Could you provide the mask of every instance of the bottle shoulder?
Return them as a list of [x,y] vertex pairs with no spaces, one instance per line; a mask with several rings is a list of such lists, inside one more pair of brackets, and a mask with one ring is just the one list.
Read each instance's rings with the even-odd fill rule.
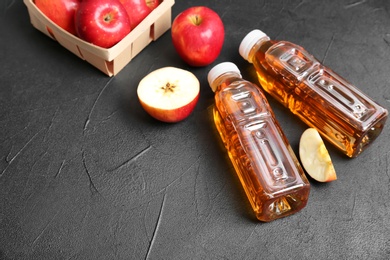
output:
[[232,120],[238,124],[256,119],[268,117],[272,115],[272,111],[264,94],[258,86],[248,81],[244,80],[239,80],[241,81],[236,81],[216,92],[216,103],[220,110],[225,112]]
[[257,85],[249,81],[240,78],[236,78],[229,81],[225,82],[225,84],[221,84],[220,88],[218,92],[222,95],[226,95],[226,93],[234,94],[241,93],[252,93],[252,92],[256,95],[260,94],[264,94],[262,92]]

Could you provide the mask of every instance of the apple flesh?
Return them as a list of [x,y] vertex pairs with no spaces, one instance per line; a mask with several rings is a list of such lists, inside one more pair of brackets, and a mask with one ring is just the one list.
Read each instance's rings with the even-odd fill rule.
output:
[[308,128],[310,129],[305,130],[300,139],[299,147],[299,151],[301,162],[304,168],[309,175],[315,180],[321,182],[328,182],[336,180],[337,176],[329,154],[321,137],[317,130],[313,128]]
[[105,48],[109,48],[113,46],[129,34],[131,30],[129,18],[125,8],[118,0],[82,0],[78,9],[75,14],[75,21],[77,34],[81,39],[98,46]]
[[146,112],[153,117],[158,120],[171,123],[182,121],[190,115],[194,109],[198,101],[200,92],[200,84],[196,76],[189,71],[173,67],[163,67],[152,72],[145,76],[139,83],[137,90],[137,94],[141,105]]
[[224,38],[225,35],[223,22],[217,13],[208,7],[202,6],[195,6],[185,10],[176,16],[172,24],[171,33],[172,40],[174,47],[181,58],[189,65],[197,67],[205,66],[211,64],[219,55],[223,46]]
[[76,30],[75,26],[74,17],[76,10],[77,10],[81,0],[35,0],[34,2],[38,9],[44,13],[47,17],[57,25],[63,29],[76,36]]

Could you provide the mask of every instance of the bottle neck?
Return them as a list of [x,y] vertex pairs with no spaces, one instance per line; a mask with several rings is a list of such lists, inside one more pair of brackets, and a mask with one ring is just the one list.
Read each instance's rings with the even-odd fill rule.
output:
[[240,74],[236,72],[225,72],[219,76],[212,82],[211,87],[215,93],[216,92],[219,91],[228,86],[233,82],[238,80],[242,80],[242,78]]
[[253,59],[256,53],[265,43],[270,41],[270,38],[267,36],[263,36],[265,37],[260,38],[253,46],[250,51],[248,55],[248,59],[247,60],[251,63],[253,63]]

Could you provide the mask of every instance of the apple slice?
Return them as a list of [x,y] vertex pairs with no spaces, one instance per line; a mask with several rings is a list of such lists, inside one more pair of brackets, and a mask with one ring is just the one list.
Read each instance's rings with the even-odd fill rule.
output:
[[199,81],[195,75],[189,71],[173,67],[163,67],[152,72],[145,76],[139,83],[137,90],[137,95],[142,106],[146,112],[156,119],[165,122],[177,122],[182,120],[189,116],[196,106],[200,92],[200,85]]
[[314,179],[320,182],[328,182],[333,181],[337,179],[336,173],[329,154],[321,137],[317,130],[313,128],[308,128],[310,129],[305,130],[300,139],[299,149],[299,153],[302,165],[308,174]]

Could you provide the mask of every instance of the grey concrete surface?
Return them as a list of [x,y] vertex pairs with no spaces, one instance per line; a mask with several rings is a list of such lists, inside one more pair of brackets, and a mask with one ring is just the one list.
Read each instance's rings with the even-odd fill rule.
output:
[[[206,79],[208,71],[218,62],[233,61],[241,70],[244,78],[256,82],[253,68],[238,55],[238,45],[245,34],[255,28],[263,29],[272,39],[287,40],[299,44],[386,108],[390,107],[390,2],[349,0],[335,1],[233,1],[177,0],[172,9],[172,18],[189,6],[206,5],[219,13],[225,25],[226,37],[222,52],[212,65],[195,69],[184,64],[174,50],[169,31],[142,51],[115,78],[108,77],[32,27],[23,0],[6,0],[1,2],[0,77],[0,259],[271,259],[390,259],[390,149],[389,124],[385,127],[380,137],[358,158],[350,159],[327,145],[338,175],[338,181],[325,184],[310,179],[311,191],[308,205],[297,214],[268,223],[262,223],[256,220],[214,126],[212,116],[213,96]],[[164,66],[174,66],[191,70],[201,82],[201,95],[195,111],[186,120],[176,124],[160,123],[148,116],[138,102],[136,91],[138,81],[149,72]],[[306,126],[269,96],[269,101],[296,154],[299,139]]]

